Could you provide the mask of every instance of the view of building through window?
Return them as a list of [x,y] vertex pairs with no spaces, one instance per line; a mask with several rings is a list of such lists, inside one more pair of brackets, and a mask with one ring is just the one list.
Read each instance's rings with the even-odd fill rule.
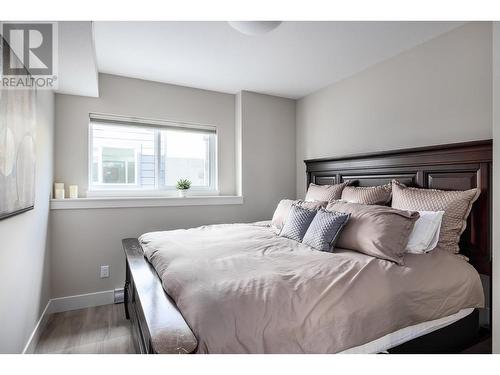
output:
[[180,179],[190,179],[193,189],[215,189],[215,132],[196,129],[167,127],[136,126],[105,123],[97,121],[91,121],[91,139],[92,161],[90,166],[91,186],[96,189],[141,189],[148,190],[161,189],[166,190],[175,189],[176,182]]

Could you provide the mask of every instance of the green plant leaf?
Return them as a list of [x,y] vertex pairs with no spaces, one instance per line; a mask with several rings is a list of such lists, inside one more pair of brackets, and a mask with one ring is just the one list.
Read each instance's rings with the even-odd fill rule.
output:
[[187,179],[180,179],[177,181],[176,188],[179,190],[188,190],[191,186],[191,181]]

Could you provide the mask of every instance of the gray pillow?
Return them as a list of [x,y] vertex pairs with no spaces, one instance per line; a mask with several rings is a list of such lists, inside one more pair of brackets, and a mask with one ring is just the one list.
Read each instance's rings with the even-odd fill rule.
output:
[[294,204],[291,208],[288,215],[283,227],[279,235],[281,236],[301,242],[309,226],[316,215],[316,211],[307,209]]
[[303,238],[302,242],[318,250],[323,251],[331,252],[340,233],[350,216],[349,214],[331,211],[327,211],[321,208],[316,214]]
[[280,232],[288,215],[292,205],[294,204],[298,206],[312,210],[317,210],[321,207],[326,208],[328,202],[324,201],[324,202],[319,201],[305,202],[300,200],[296,200],[283,199],[279,203],[273,215],[271,225]]

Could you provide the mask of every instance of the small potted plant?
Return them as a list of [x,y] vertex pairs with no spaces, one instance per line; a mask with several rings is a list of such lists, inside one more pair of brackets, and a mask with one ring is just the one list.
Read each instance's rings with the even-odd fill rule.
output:
[[177,182],[176,187],[178,191],[180,197],[186,197],[186,193],[189,189],[191,185],[191,181],[187,179],[179,179]]

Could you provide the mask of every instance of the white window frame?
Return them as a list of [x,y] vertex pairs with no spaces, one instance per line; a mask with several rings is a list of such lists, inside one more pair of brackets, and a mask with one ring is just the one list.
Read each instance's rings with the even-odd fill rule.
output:
[[[88,140],[88,184],[87,197],[123,197],[146,196],[177,196],[177,191],[175,186],[169,186],[165,185],[164,181],[160,181],[160,166],[161,160],[160,143],[160,130],[172,129],[179,130],[183,129],[187,131],[203,131],[214,135],[209,138],[209,145],[208,149],[209,155],[209,186],[194,186],[189,189],[189,194],[195,196],[208,196],[219,195],[218,186],[217,140],[218,136],[216,126],[163,120],[132,117],[105,114],[91,113],[89,115]],[[92,176],[93,160],[93,132],[92,123],[103,123],[114,124],[118,126],[125,126],[138,127],[142,129],[148,129],[155,130],[155,188],[153,189],[147,189],[141,188],[139,184],[140,178],[140,169],[139,167],[137,149],[135,149],[136,169],[136,184],[106,184],[100,183],[94,184]]]

